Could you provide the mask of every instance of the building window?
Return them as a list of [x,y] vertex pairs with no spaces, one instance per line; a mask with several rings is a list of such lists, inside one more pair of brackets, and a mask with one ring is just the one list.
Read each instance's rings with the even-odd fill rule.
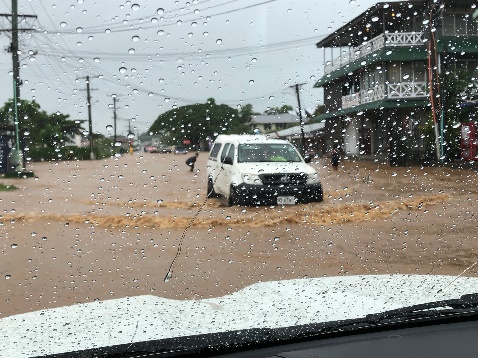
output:
[[264,125],[264,130],[270,130],[272,129],[272,125],[271,123],[267,123],[265,124]]
[[285,123],[277,123],[276,126],[277,129],[285,129],[287,126],[287,124]]
[[464,13],[444,13],[442,21],[442,34],[448,36],[473,35],[477,35],[477,26],[470,14]]
[[388,74],[389,83],[415,82],[426,82],[426,63],[423,61],[414,61],[401,63],[396,62],[389,65]]

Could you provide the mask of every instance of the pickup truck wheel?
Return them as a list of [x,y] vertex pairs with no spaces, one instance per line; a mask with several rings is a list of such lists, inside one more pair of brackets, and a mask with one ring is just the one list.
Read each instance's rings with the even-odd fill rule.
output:
[[207,189],[207,198],[216,198],[218,196],[214,189],[213,184],[212,178],[208,178]]
[[237,205],[239,204],[238,200],[238,196],[237,187],[236,187],[232,185],[230,187],[230,193],[228,199],[228,206],[232,206]]

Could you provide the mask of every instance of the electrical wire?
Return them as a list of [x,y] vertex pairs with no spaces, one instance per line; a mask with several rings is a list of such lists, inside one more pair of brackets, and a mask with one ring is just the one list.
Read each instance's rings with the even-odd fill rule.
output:
[[[200,59],[216,59],[240,56],[250,56],[269,52],[282,51],[288,49],[302,47],[318,41],[318,36],[316,36],[279,42],[266,45],[240,47],[228,49],[221,49],[208,51],[206,50],[199,52],[197,51],[165,53],[150,53],[124,54],[124,55],[137,61],[150,61],[154,59],[159,59],[165,62],[176,61],[179,56],[186,57],[190,60],[197,57]],[[87,58],[100,58],[107,61],[117,60],[118,56],[123,54],[108,52],[82,51],[74,52],[73,57],[77,58],[80,56]],[[61,53],[58,49],[52,48],[50,54]]]
[[[115,33],[135,31],[142,30],[152,29],[171,26],[178,25],[175,23],[167,23],[167,24],[147,26],[143,27],[131,27],[131,25],[127,25],[128,28],[121,28],[109,31],[111,33]],[[206,16],[210,17],[219,16],[251,8],[263,5],[269,3],[274,2],[279,0],[267,0],[260,3],[250,5],[240,8],[226,11]],[[96,34],[105,34],[109,27],[105,27],[104,31],[85,31],[82,28],[81,34],[89,34],[87,35]],[[64,31],[65,30],[59,31],[55,30],[54,33],[58,34],[77,35],[78,33],[76,28],[73,32],[72,30]],[[192,22],[201,20],[205,17],[200,17],[196,18],[187,20],[188,22]],[[52,31],[44,30],[48,34],[52,33]]]
[[[103,30],[114,28],[116,26],[122,28],[131,26],[130,22],[137,21],[141,22],[145,19],[152,18],[159,14],[155,13],[153,14],[144,16],[131,19],[128,19],[128,25],[124,24],[124,20],[119,20],[110,24],[106,24],[98,25],[83,27],[83,29],[89,30],[97,28],[103,28]],[[204,11],[210,9],[226,5],[233,2],[239,1],[241,0],[230,0],[228,2],[211,6],[199,10]],[[176,9],[168,11],[164,11],[164,14],[169,14],[183,10],[182,9]],[[191,13],[186,13],[184,14],[175,15],[174,18],[191,15]],[[76,29],[65,29],[61,31],[76,32]],[[211,0],[205,0],[197,5],[199,6],[206,2],[213,1]],[[173,17],[168,18],[172,19]]]

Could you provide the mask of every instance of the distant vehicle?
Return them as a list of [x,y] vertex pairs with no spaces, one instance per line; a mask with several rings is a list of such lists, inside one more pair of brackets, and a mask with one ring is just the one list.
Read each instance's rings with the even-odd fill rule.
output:
[[159,150],[160,153],[172,153],[172,148],[169,146],[164,145],[160,147]]
[[152,146],[148,146],[148,152],[151,153],[159,153],[159,147],[155,145],[150,145]]
[[187,154],[188,152],[187,148],[183,146],[175,146],[174,149],[174,154]]

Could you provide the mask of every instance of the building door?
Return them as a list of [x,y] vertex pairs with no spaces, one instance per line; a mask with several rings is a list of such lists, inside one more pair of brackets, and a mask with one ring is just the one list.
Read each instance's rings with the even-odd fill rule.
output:
[[360,142],[360,155],[371,155],[372,153],[372,130],[369,128],[362,128],[362,130]]

